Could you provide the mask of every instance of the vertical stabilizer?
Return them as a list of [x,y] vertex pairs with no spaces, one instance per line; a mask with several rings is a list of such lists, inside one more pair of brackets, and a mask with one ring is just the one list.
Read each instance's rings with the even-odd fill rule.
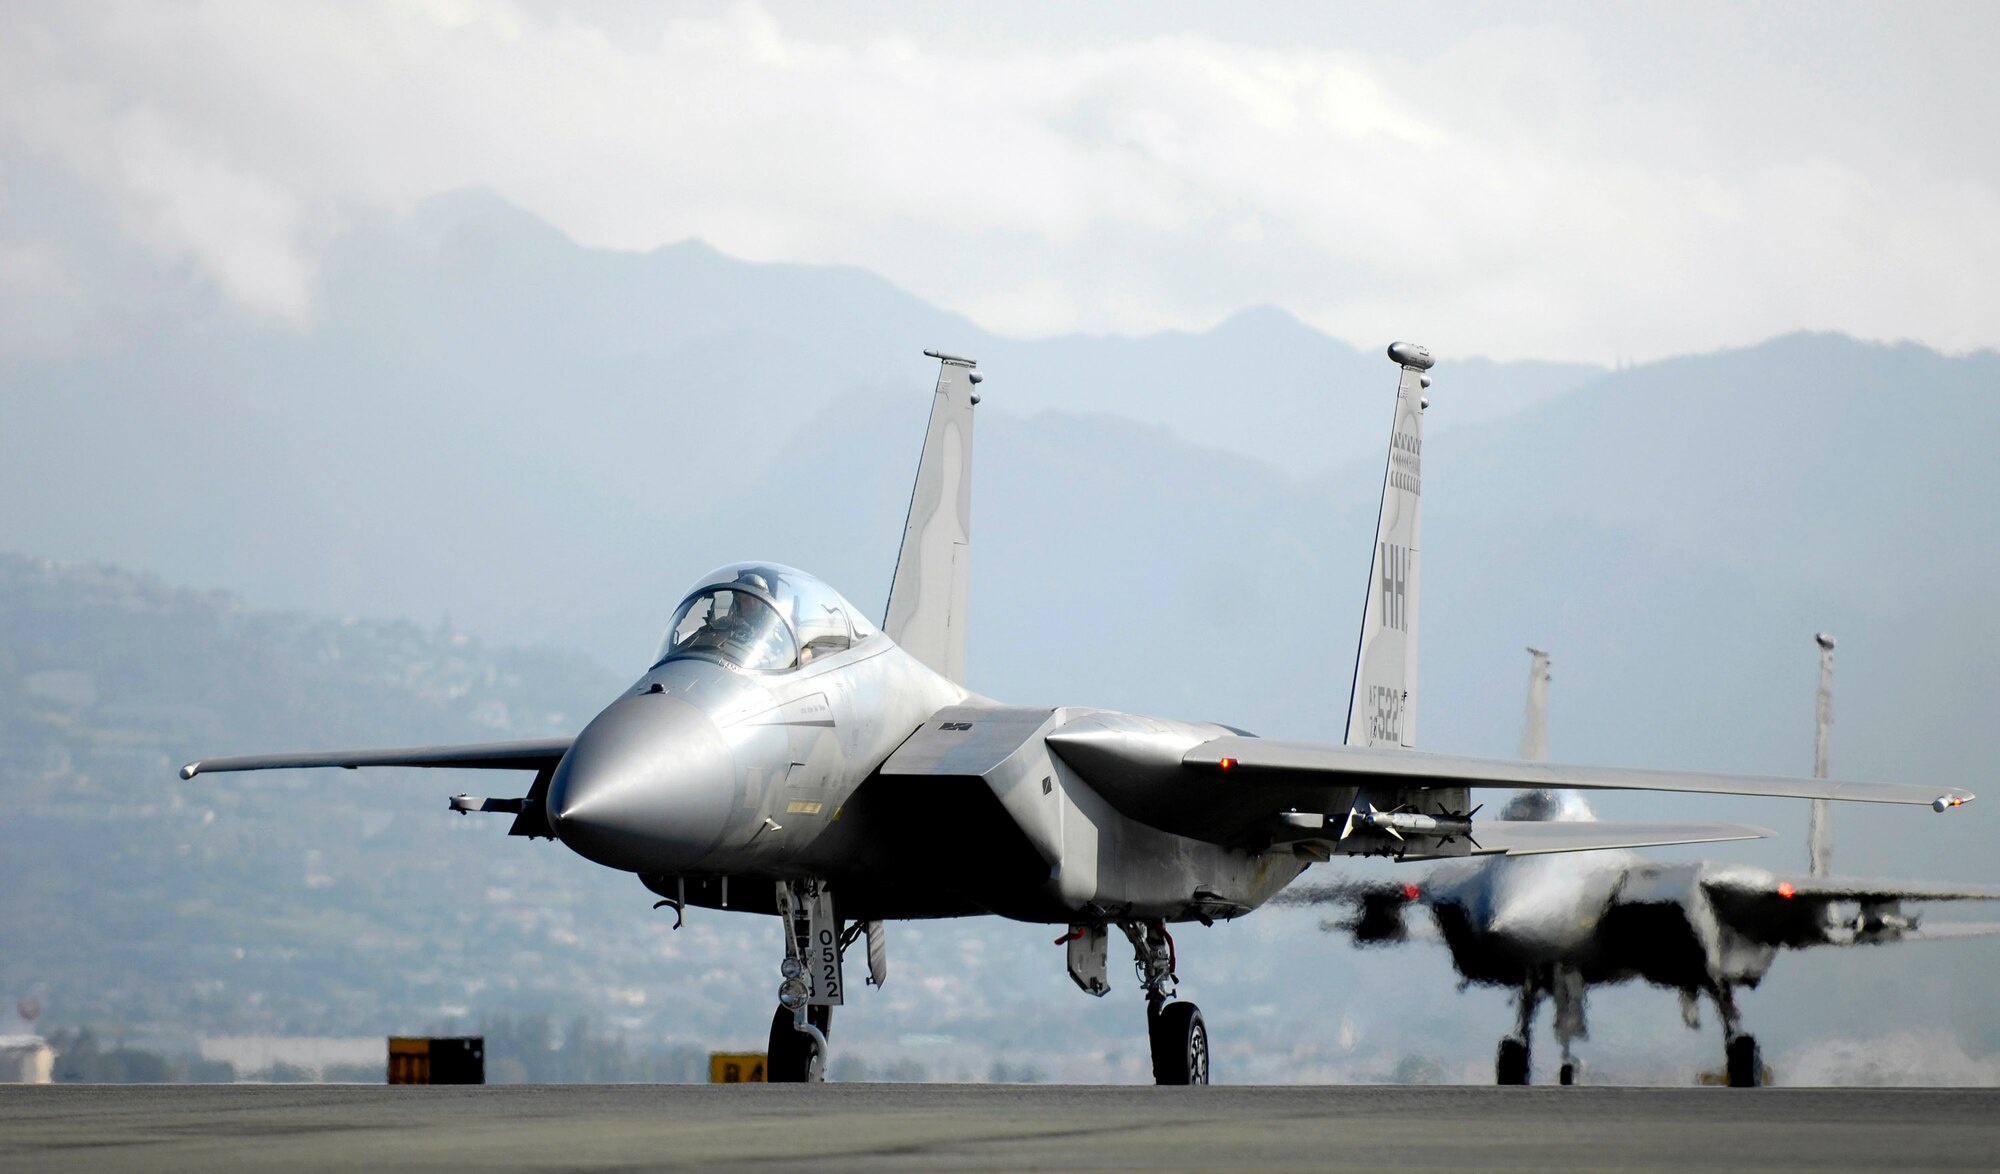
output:
[[1547,711],[1550,677],[1550,655],[1544,651],[1529,646],[1528,651],[1532,657],[1523,730],[1519,753],[1521,759],[1532,762],[1547,762]]
[[[1833,654],[1836,640],[1829,634],[1821,631],[1814,639],[1820,650],[1820,670],[1816,709],[1816,734],[1813,776],[1817,779],[1828,779],[1832,704],[1831,695]],[[1827,876],[1830,870],[1831,838],[1830,803],[1823,799],[1815,799],[1812,804],[1809,826],[1809,873],[1813,877]]]
[[1345,737],[1347,745],[1408,748],[1415,745],[1415,698],[1419,565],[1419,514],[1421,483],[1422,413],[1427,404],[1423,393],[1433,361],[1425,347],[1398,342],[1388,348],[1389,357],[1401,367],[1397,398]]
[[[1531,662],[1524,723],[1519,753],[1521,759],[1532,762],[1547,762],[1547,714],[1551,678],[1549,653],[1530,646]],[[1504,806],[1500,818],[1507,820],[1573,822],[1595,820],[1595,816],[1579,791],[1566,789],[1538,789],[1519,793]]]
[[925,354],[940,360],[941,367],[895,573],[891,585],[883,629],[897,644],[934,670],[962,686],[965,675],[973,405],[979,401],[974,387],[983,379],[972,360],[926,350]]

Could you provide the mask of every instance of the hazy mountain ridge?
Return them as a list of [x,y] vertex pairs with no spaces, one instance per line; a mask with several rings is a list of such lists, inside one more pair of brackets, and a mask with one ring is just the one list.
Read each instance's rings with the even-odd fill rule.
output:
[[1839,335],[1800,333],[1741,350],[1682,358],[1620,371],[1484,430],[1452,473],[1480,486],[1481,509],[1543,518],[1565,514],[1644,530],[1685,557],[1730,562],[1770,581],[1792,574],[1841,599],[1896,601],[1918,610],[1939,595],[1983,594],[2000,568],[2000,520],[1990,462],[1991,445],[2000,435],[2000,355],[1988,350],[1953,359],[1913,344],[1873,345]]
[[[920,420],[933,365],[917,352],[929,346],[978,356],[989,373],[987,414],[1062,412],[1122,415],[1304,475],[1373,453],[1386,413],[1377,393],[1388,364],[1271,309],[1245,311],[1202,335],[1004,340],[854,269],[737,262],[693,241],[636,256],[582,248],[493,196],[470,192],[433,200],[404,221],[357,220],[329,245],[314,319],[303,326],[249,321],[94,225],[92,206],[33,175],[8,209],[16,229],[41,230],[95,263],[78,278],[91,293],[71,309],[92,326],[70,349],[0,351],[0,387],[12,427],[0,434],[0,492],[33,506],[0,517],[0,548],[158,568],[185,582],[220,582],[276,604],[379,615],[451,613],[489,637],[572,638],[516,602],[571,600],[622,545],[700,542],[688,522],[717,484],[754,483],[815,417],[852,397],[894,395]],[[1469,363],[1460,377],[1470,383],[1574,379],[1591,367]],[[589,647],[607,661],[633,636],[608,640],[600,627]],[[507,583],[485,600],[466,600],[467,579]]]

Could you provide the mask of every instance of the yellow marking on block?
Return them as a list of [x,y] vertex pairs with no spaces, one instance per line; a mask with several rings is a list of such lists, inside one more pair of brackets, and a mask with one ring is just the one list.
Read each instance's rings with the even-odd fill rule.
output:
[[388,1041],[388,1061],[386,1083],[393,1085],[431,1084],[430,1038],[416,1037],[391,1037]]
[[816,801],[791,801],[787,808],[787,814],[817,815],[822,811],[823,803]]
[[767,1055],[763,1053],[710,1053],[710,1083],[758,1083],[767,1082]]

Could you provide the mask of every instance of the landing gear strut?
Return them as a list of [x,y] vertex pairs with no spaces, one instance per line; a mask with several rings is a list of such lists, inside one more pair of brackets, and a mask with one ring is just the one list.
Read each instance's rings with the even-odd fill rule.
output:
[[1754,1036],[1741,1030],[1740,1013],[1734,1001],[1732,985],[1720,982],[1713,992],[1723,1024],[1725,1041],[1725,1070],[1727,1086],[1733,1088],[1754,1088],[1762,1084],[1762,1066],[1760,1049]]
[[1120,922],[1120,926],[1135,949],[1135,970],[1146,997],[1148,1032],[1155,1082],[1161,1085],[1205,1085],[1209,1083],[1209,1043],[1203,1018],[1195,1003],[1174,999],[1176,981],[1174,944],[1161,920],[1147,922]]
[[780,967],[783,976],[768,1047],[767,1079],[772,1082],[817,1082],[824,1079],[832,1007],[843,1003],[842,953],[845,942],[828,887],[818,880],[779,882],[776,895],[777,908],[785,931],[786,955]]
[[1559,1070],[1559,1083],[1563,1086],[1575,1085],[1581,1072],[1581,1064],[1572,1053],[1575,1040],[1589,1038],[1585,1016],[1586,988],[1580,972],[1567,966],[1557,966],[1554,970],[1551,983],[1553,1006],[1552,1025],[1561,1050],[1561,1064]]
[[1500,1041],[1496,1058],[1496,1084],[1501,1086],[1530,1084],[1530,1045],[1532,1024],[1540,996],[1540,987],[1530,977],[1517,992],[1518,1025],[1516,1036],[1505,1038]]

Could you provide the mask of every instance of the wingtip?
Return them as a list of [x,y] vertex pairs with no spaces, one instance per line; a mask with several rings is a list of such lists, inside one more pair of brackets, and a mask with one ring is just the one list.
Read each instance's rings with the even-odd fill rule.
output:
[[1934,811],[1941,813],[1951,808],[1961,806],[1974,800],[1976,796],[1971,792],[1953,789],[1933,800],[1932,804]]
[[198,760],[185,765],[179,770],[180,777],[184,780],[190,780],[195,777],[200,771],[200,763]]

